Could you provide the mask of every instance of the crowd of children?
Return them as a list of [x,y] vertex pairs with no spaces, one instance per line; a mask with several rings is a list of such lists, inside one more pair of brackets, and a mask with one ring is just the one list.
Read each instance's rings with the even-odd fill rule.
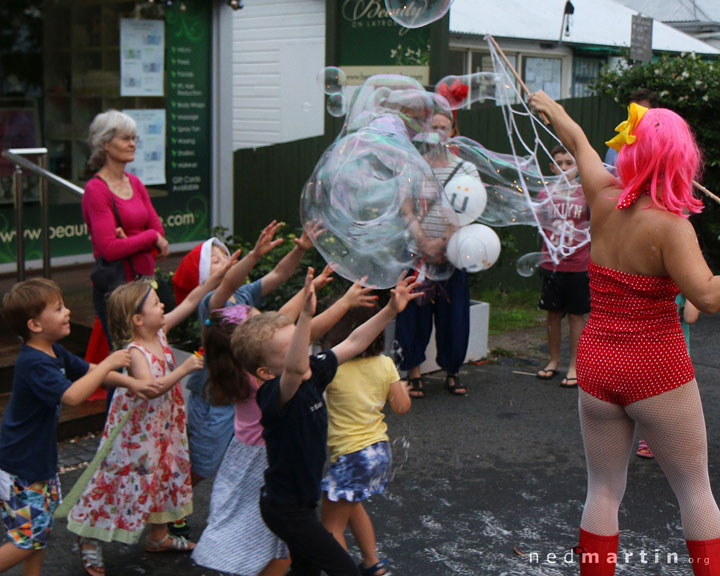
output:
[[[44,551],[56,516],[67,516],[67,529],[78,535],[81,566],[91,576],[105,575],[102,542],[138,543],[146,529],[145,548],[148,552],[191,552],[196,563],[227,574],[278,576],[285,574],[389,575],[388,563],[377,556],[374,529],[361,501],[387,488],[391,456],[383,410],[386,400],[397,414],[410,409],[408,391],[390,359],[382,355],[384,327],[419,294],[414,277],[401,278],[383,309],[376,311],[377,297],[357,283],[322,313],[315,316],[316,292],[331,280],[329,267],[316,277],[309,267],[303,288],[277,312],[260,312],[264,297],[289,278],[312,243],[309,237],[323,232],[314,224],[296,242],[296,246],[266,276],[248,284],[247,276],[258,261],[282,241],[275,237],[281,225],[273,221],[262,231],[254,248],[241,259],[214,238],[189,254],[178,269],[178,305],[168,314],[151,283],[140,279],[120,286],[108,297],[108,330],[116,351],[96,366],[68,353],[58,342],[70,332],[69,314],[58,286],[50,280],[34,279],[16,284],[3,298],[3,317],[24,343],[15,366],[12,394],[0,431],[0,510],[10,541],[0,548],[0,572],[22,562],[25,575],[41,574]],[[57,426],[60,404],[79,405],[103,383],[116,387],[96,456],[61,505],[59,496]],[[165,334],[197,310],[205,350],[177,365]],[[208,522],[196,546],[178,524],[192,513],[193,484],[215,474]],[[361,550],[363,560],[358,564],[349,556],[343,533],[349,525]],[[310,344],[322,341],[325,349],[308,357]],[[188,406],[178,383],[188,375]],[[328,447],[332,464],[323,479]],[[322,522],[316,510],[322,499]]]

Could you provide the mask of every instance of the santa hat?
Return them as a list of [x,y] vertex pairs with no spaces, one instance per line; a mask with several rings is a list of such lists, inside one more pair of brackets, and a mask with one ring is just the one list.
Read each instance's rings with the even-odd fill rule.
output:
[[229,257],[230,253],[227,247],[219,240],[213,237],[198,245],[183,258],[174,274],[172,279],[176,302],[176,304],[180,304],[194,288],[206,281],[210,274],[210,270],[212,250],[213,246],[219,246]]

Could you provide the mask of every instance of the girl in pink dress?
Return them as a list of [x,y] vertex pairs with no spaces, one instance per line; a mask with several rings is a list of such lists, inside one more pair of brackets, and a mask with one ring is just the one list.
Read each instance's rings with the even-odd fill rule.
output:
[[163,332],[178,324],[194,310],[202,297],[217,285],[227,267],[192,292],[178,307],[165,316],[164,306],[150,284],[138,281],[121,286],[111,294],[108,305],[110,331],[116,346],[127,346],[131,355],[131,373],[136,377],[153,381],[159,385],[157,396],[146,400],[132,394],[118,391],[113,398],[95,463],[100,463],[68,516],[68,529],[80,536],[80,550],[84,569],[92,576],[101,576],[105,573],[99,541],[132,544],[138,542],[146,525],[151,524],[145,547],[149,552],[191,551],[195,544],[167,532],[167,523],[183,518],[192,512],[192,493],[184,401],[178,382],[203,366],[203,359],[195,353],[178,367]]

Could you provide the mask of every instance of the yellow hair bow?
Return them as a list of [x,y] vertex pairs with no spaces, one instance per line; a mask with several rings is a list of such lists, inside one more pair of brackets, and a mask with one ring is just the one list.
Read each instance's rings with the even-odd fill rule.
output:
[[634,143],[636,139],[635,130],[643,116],[648,109],[634,102],[628,106],[628,119],[617,126],[615,131],[619,133],[610,140],[605,144],[619,152],[624,145],[630,145]]

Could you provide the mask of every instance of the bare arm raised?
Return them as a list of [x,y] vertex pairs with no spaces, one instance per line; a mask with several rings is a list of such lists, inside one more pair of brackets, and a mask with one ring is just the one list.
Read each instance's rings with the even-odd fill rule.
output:
[[528,105],[535,111],[546,115],[555,129],[560,140],[571,155],[575,158],[586,198],[591,209],[593,203],[601,192],[605,190],[620,187],[620,183],[613,175],[608,172],[598,154],[592,147],[581,127],[570,117],[562,106],[551,98],[543,91],[539,91],[529,96]]

